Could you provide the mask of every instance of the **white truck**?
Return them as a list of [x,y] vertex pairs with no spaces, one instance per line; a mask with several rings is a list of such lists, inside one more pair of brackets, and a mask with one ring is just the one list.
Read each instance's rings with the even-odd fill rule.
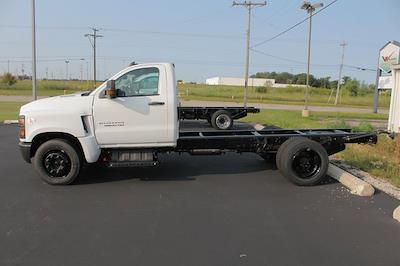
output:
[[58,96],[34,101],[21,107],[19,118],[19,145],[24,160],[32,164],[44,181],[54,185],[71,184],[78,176],[83,164],[100,163],[110,167],[123,167],[154,166],[158,164],[157,153],[187,152],[193,155],[213,155],[222,154],[228,151],[256,153],[266,159],[276,158],[277,167],[289,180],[298,185],[314,185],[325,178],[329,162],[328,156],[344,149],[346,143],[377,143],[377,133],[352,132],[348,129],[309,129],[291,130],[285,129],[243,130],[179,131],[178,102],[174,66],[169,63],[153,63],[130,66],[116,74],[93,91],[79,94]]

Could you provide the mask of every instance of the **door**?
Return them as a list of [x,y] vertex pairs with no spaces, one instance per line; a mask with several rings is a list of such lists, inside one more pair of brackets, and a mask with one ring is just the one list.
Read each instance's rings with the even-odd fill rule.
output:
[[95,97],[93,108],[93,112],[96,138],[99,144],[105,146],[163,146],[162,144],[168,142],[167,125],[167,101],[166,75],[163,66],[146,67],[130,69],[115,79],[115,85],[117,97],[113,99],[106,98],[101,91],[99,97]]

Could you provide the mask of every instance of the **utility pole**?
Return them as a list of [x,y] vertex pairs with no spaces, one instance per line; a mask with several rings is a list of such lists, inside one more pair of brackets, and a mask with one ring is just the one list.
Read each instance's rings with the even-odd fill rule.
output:
[[83,36],[88,37],[88,38],[93,48],[94,59],[93,60],[93,65],[94,71],[93,69],[94,77],[93,76],[94,83],[94,87],[96,87],[96,39],[104,36],[100,35],[97,33],[100,29],[94,27],[90,28],[93,30],[93,34],[86,34]]
[[309,2],[304,2],[301,7],[301,9],[306,10],[309,15],[309,27],[308,42],[307,71],[306,85],[305,98],[305,106],[303,111],[302,112],[302,116],[304,117],[308,117],[309,115],[308,105],[309,97],[309,80],[310,70],[311,50],[311,42],[312,24],[312,20],[313,12],[318,8],[322,7],[324,5],[321,3],[312,4]]
[[250,39],[251,19],[251,12],[252,8],[266,6],[267,2],[266,1],[258,3],[254,3],[250,1],[245,1],[241,3],[237,2],[234,1],[232,5],[233,6],[242,6],[246,8],[248,10],[247,27],[246,36],[247,34],[246,47],[246,54],[245,71],[245,75],[244,102],[244,106],[246,109],[247,105],[248,87],[249,66],[250,54]]
[[7,60],[7,73],[10,73],[10,60]]
[[337,85],[336,93],[336,97],[335,100],[334,105],[337,105],[340,94],[340,85],[342,77],[342,73],[344,61],[344,58],[345,46],[348,44],[344,41],[339,45],[342,46],[342,52],[341,63],[339,71],[339,77]]
[[32,14],[32,92],[33,100],[35,100],[37,99],[36,88],[36,39],[35,13],[35,0],[32,0],[31,4]]

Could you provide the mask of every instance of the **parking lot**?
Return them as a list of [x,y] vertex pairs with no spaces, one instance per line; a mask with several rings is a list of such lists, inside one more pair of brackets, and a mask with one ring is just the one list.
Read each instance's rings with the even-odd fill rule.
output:
[[360,197],[352,195],[338,183],[331,181],[315,187],[297,187],[283,178],[276,169],[254,154],[230,154],[218,156],[163,155],[160,166],[153,168],[114,169],[86,169],[81,179],[74,185],[57,187],[44,184],[34,171],[32,166],[23,162],[18,150],[17,126],[0,125],[0,167],[1,171],[0,198],[0,265],[400,265],[400,253],[396,251],[400,243],[400,226],[392,217],[392,211],[400,202],[378,191],[374,197]]

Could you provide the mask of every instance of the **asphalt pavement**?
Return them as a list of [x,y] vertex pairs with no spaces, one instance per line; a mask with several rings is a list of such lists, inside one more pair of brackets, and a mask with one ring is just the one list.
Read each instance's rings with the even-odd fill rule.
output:
[[392,211],[400,202],[378,191],[374,197],[360,197],[352,195],[339,184],[332,181],[313,187],[299,187],[292,184],[280,175],[273,165],[267,164],[255,154],[230,154],[218,156],[163,155],[159,166],[153,168],[105,169],[87,168],[78,182],[74,185],[55,187],[42,182],[31,165],[23,162],[19,153],[16,126],[0,125],[0,265],[201,265],[400,265],[400,224],[391,218]]

